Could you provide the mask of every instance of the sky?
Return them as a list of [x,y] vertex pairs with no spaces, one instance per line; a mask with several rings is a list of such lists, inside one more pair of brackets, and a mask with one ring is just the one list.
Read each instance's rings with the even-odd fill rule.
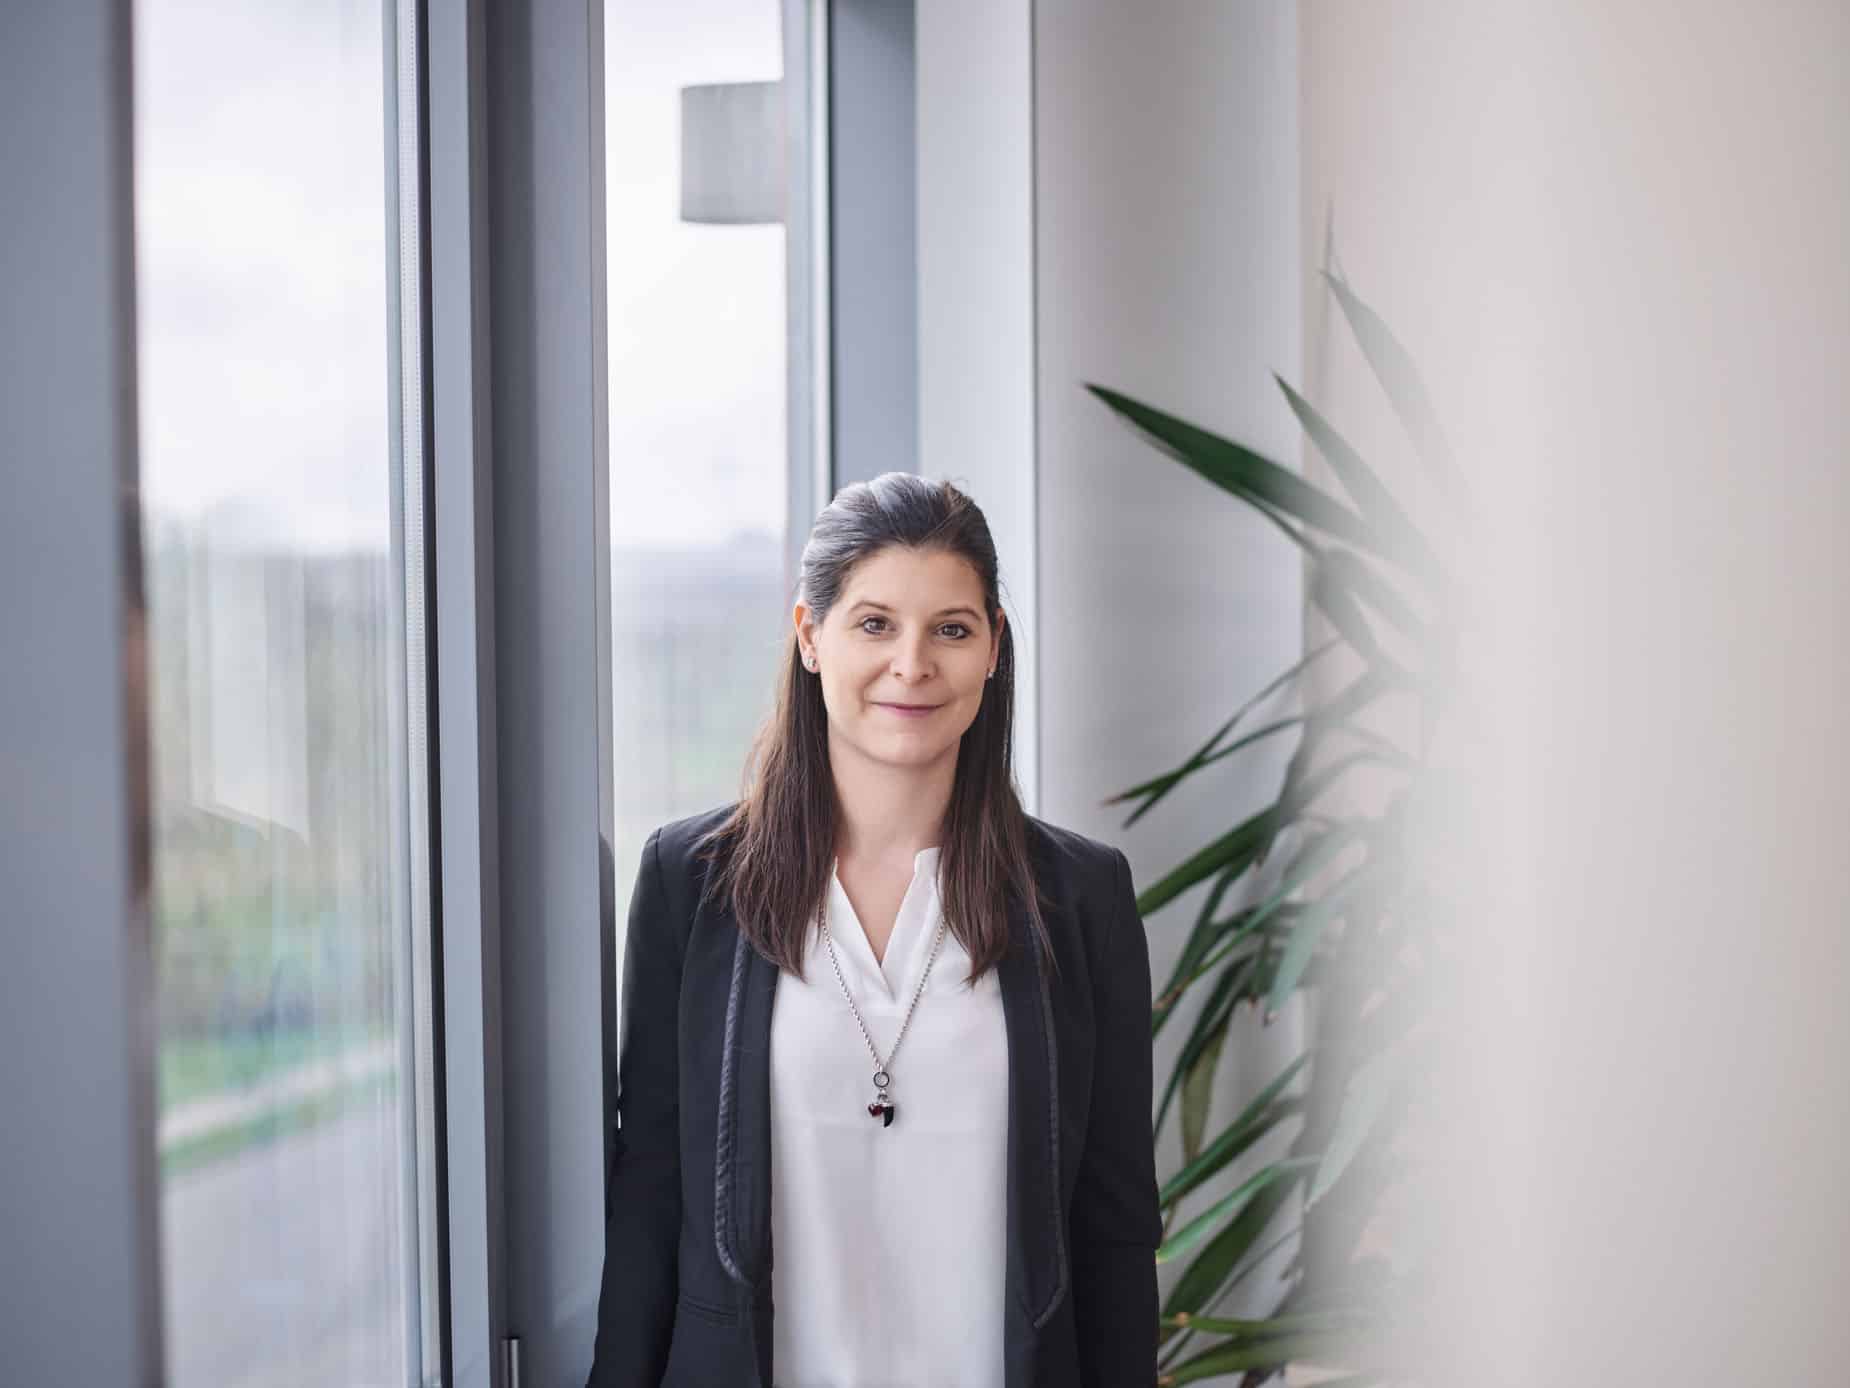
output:
[[[207,517],[214,541],[312,551],[387,547],[390,518],[390,257],[383,12],[379,4],[342,0],[246,5],[193,0],[138,0],[135,29],[136,216],[142,485],[148,510],[160,516]],[[782,535],[785,487],[784,238],[782,226],[696,226],[679,222],[679,90],[685,84],[778,79],[783,65],[777,0],[612,0],[606,11],[607,210],[612,544],[719,545],[741,530]]]

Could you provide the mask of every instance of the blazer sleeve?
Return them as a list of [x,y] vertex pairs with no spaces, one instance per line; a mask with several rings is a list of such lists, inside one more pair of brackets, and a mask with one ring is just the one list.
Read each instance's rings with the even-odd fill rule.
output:
[[678,1107],[678,1004],[685,940],[681,915],[672,908],[662,870],[658,828],[645,843],[631,901],[622,974],[618,1114],[605,1197],[605,1248],[593,1361],[586,1388],[632,1388],[659,1383],[668,1356],[678,1291],[678,1256],[681,1201]]
[[1090,1113],[1069,1221],[1072,1286],[1082,1388],[1150,1388],[1156,1377],[1159,1301],[1155,1254],[1163,1233],[1151,1126],[1153,1087],[1151,967],[1146,933],[1136,906],[1128,859],[1114,847],[1110,898],[1092,971],[1096,1041]]

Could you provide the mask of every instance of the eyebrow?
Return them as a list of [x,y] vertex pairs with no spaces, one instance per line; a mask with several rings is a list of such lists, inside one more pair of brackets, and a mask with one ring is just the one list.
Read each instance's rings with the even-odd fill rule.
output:
[[[981,614],[966,606],[957,606],[940,610],[935,616],[942,617],[961,614],[969,616],[978,620],[982,620]],[[862,600],[849,609],[851,613],[865,607],[873,608],[883,612],[892,612],[896,610],[874,600]]]

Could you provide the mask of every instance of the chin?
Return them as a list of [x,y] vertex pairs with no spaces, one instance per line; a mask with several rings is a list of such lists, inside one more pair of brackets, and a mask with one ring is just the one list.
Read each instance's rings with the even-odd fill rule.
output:
[[949,753],[954,754],[957,746],[955,739],[948,743],[935,739],[929,744],[901,733],[874,743],[881,750],[877,755],[889,762],[911,766],[922,765],[937,761]]

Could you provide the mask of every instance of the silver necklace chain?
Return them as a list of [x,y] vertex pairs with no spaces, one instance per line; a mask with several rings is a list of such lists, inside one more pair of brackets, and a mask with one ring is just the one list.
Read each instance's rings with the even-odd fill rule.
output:
[[891,1126],[896,1110],[889,1097],[891,1078],[888,1068],[904,1037],[913,1012],[920,998],[943,939],[946,924],[942,916],[926,964],[888,1056],[883,1060],[873,1042],[864,1020],[847,985],[834,949],[827,921],[827,897],[818,909],[817,918],[841,990],[851,1009],[875,1065],[873,1080],[877,1093],[875,1104],[869,1106],[869,1112],[877,1117],[884,1117],[884,1126]]

